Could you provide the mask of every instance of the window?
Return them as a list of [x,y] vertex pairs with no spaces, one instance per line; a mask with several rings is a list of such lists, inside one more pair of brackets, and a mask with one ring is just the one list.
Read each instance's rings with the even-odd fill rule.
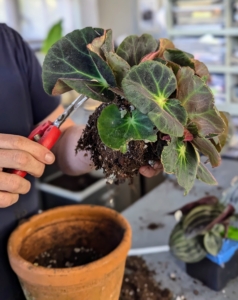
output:
[[5,23],[12,27],[20,33],[25,40],[29,42],[31,46],[39,45],[46,36],[47,33],[51,26],[60,20],[63,20],[63,33],[65,34],[75,29],[81,27],[80,14],[80,0],[7,0],[0,0],[0,22]]

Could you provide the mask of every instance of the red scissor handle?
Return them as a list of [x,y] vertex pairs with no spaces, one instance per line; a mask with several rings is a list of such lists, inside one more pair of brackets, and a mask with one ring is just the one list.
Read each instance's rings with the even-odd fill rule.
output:
[[[61,134],[61,132],[59,128],[55,126],[52,122],[48,121],[47,121],[42,124],[33,130],[29,136],[27,137],[31,140],[35,141],[48,149],[51,149],[55,144],[59,138]],[[18,175],[24,178],[27,174],[27,172],[18,170],[10,170],[10,173]]]

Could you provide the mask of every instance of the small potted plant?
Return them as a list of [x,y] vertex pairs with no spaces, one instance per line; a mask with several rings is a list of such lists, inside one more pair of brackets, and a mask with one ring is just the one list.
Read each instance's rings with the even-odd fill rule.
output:
[[213,290],[219,291],[223,289],[230,280],[238,276],[238,229],[232,226],[232,221],[237,220],[237,201],[238,185],[236,184],[227,190],[220,202],[215,196],[206,197],[193,202],[186,205],[172,213],[175,217],[180,219],[174,228],[170,236],[169,243],[172,254],[179,259],[185,262],[187,273],[191,276],[201,281]]
[[97,170],[103,168],[109,182],[119,183],[132,178],[138,171],[141,166],[151,164],[160,160],[166,173],[174,173],[177,177],[178,182],[188,193],[197,178],[209,184],[216,184],[216,180],[200,160],[199,153],[206,155],[213,168],[220,164],[220,152],[226,141],[228,127],[226,115],[215,107],[213,94],[208,86],[209,74],[207,67],[188,53],[178,50],[170,40],[166,39],[157,40],[147,33],[139,37],[135,35],[128,36],[118,47],[115,52],[112,35],[112,30],[106,30],[99,28],[88,27],[81,30],[76,30],[68,34],[53,45],[47,54],[43,66],[43,81],[46,92],[53,95],[62,94],[72,89],[93,99],[103,102],[89,118],[88,123],[78,142],[76,150],[87,150],[91,152],[91,158]]

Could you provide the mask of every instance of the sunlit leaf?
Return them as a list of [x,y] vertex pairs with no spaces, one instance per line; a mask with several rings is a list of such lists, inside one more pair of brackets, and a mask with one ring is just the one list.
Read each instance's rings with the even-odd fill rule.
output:
[[[131,103],[140,111],[144,114],[147,114],[155,125],[161,132],[175,136],[183,136],[184,129],[182,124],[178,120],[186,118],[186,113],[182,106],[176,101],[171,100],[167,104],[167,98],[176,90],[176,79],[172,71],[167,67],[159,62],[151,61],[146,61],[132,68],[125,77],[122,82],[122,86],[127,99]],[[177,118],[174,118],[175,111],[178,113]],[[167,112],[169,111],[173,112],[173,116]]]
[[206,183],[207,184],[212,185],[216,185],[218,184],[216,180],[209,170],[206,167],[201,161],[198,166],[197,175],[197,179],[198,179]]
[[68,34],[52,46],[45,58],[43,66],[43,78],[44,88],[47,93],[51,94],[58,79],[79,79],[98,82],[102,89],[106,89],[111,86],[116,86],[116,82],[112,71],[106,62],[100,58],[97,54],[89,50],[86,46],[96,38],[102,36],[104,33],[104,29],[87,27],[81,30],[76,30]]
[[204,246],[207,252],[212,255],[215,256],[218,254],[221,249],[223,241],[223,239],[220,235],[215,233],[212,231],[208,232],[204,235]]
[[135,35],[128,36],[119,46],[116,51],[117,54],[129,63],[130,66],[138,65],[143,57],[148,54],[152,52],[156,51],[159,45],[159,42],[154,39],[150,34],[144,34],[139,37]]
[[187,66],[193,69],[195,69],[195,67],[194,63],[191,59],[188,54],[180,50],[176,49],[166,49],[163,55],[166,60],[176,63],[177,65],[187,67]]
[[45,40],[43,41],[43,45],[41,51],[42,53],[47,54],[47,53],[52,45],[58,41],[58,40],[62,38],[63,32],[62,24],[62,20],[60,20],[60,21],[53,25],[50,29]]
[[223,132],[225,125],[222,119],[217,111],[214,106],[214,96],[209,88],[202,79],[195,75],[193,70],[188,67],[183,67],[178,71],[177,76],[178,84],[177,97],[185,108],[188,114],[189,119],[197,126],[199,134],[204,137],[210,134],[219,134]]
[[162,154],[161,159],[164,169],[165,173],[173,173],[176,175],[179,185],[185,189],[185,195],[189,192],[193,185],[196,177],[199,160],[196,152],[193,146],[190,142],[183,142],[183,139],[175,138],[171,138],[171,142],[164,148]]
[[127,143],[131,140],[147,140],[153,142],[157,141],[157,135],[153,124],[147,116],[141,113],[137,110],[133,110],[130,116],[130,112],[123,116],[115,104],[111,104],[104,108],[98,120],[98,124],[97,125],[99,134],[102,141],[105,145],[115,150],[119,150],[124,153],[126,152],[126,147]]
[[197,149],[203,154],[208,157],[210,162],[213,167],[215,167],[219,166],[221,162],[221,158],[215,147],[211,142],[209,139],[197,137],[195,138],[194,138],[192,142]]

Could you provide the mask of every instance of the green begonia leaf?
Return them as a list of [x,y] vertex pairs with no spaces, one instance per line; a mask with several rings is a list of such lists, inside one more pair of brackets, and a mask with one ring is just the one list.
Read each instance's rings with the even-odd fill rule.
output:
[[144,34],[139,37],[135,35],[128,36],[119,46],[117,49],[116,53],[126,61],[128,62],[130,66],[138,65],[143,57],[152,52],[156,51],[159,45],[159,42],[154,39],[150,34]]
[[105,43],[101,46],[102,52],[103,50],[105,57],[107,53],[111,52],[115,52],[114,48],[114,44],[112,34],[112,30],[110,29],[108,30],[106,30],[106,37],[104,42]]
[[178,84],[177,97],[185,108],[188,114],[189,119],[197,126],[199,134],[204,137],[210,134],[219,134],[223,132],[225,125],[222,119],[217,111],[214,106],[214,98],[212,92],[202,79],[195,75],[193,70],[188,67],[183,67],[178,71],[177,76]]
[[191,60],[193,61],[195,68],[195,74],[199,76],[204,82],[207,82],[210,77],[210,74],[206,65],[198,60],[194,59]]
[[148,117],[137,110],[133,110],[132,112],[125,115],[118,108],[115,104],[111,104],[104,108],[98,120],[97,124],[99,135],[103,143],[107,146],[115,150],[119,150],[124,153],[126,152],[126,147],[127,143],[131,140],[147,140],[153,142],[157,141],[157,135],[153,124]]
[[164,58],[163,57],[163,55],[166,49],[175,49],[175,47],[173,43],[173,42],[168,39],[164,38],[162,38],[159,40],[160,44],[158,52],[158,57]]
[[198,166],[197,175],[197,179],[198,179],[206,183],[207,184],[212,185],[216,185],[218,184],[216,180],[209,170],[206,167],[201,161]]
[[221,158],[220,155],[213,144],[212,145],[211,141],[205,138],[195,137],[192,142],[195,147],[203,154],[208,157],[210,162],[213,167],[215,167],[219,166],[221,162]]
[[[182,120],[186,123],[186,112],[176,99],[173,103],[173,99],[167,101],[168,97],[176,90],[176,79],[171,69],[160,63],[155,61],[146,61],[131,69],[123,80],[122,85],[126,98],[140,111],[144,114],[147,114],[155,125],[162,133],[169,134],[173,136],[183,136],[184,128],[182,124],[177,120]],[[175,110],[177,114],[177,118],[175,118]],[[173,115],[169,113],[171,111]]]
[[108,89],[101,86],[101,84],[96,81],[92,81],[76,79],[59,79],[53,90],[52,94],[55,95],[63,94],[63,93],[73,89],[77,92],[85,95],[92,99],[97,100],[103,102],[107,102],[112,101],[115,97],[114,93]]
[[185,195],[189,192],[193,185],[196,177],[199,160],[197,153],[193,146],[190,142],[183,142],[183,139],[179,138],[171,138],[171,142],[164,148],[162,154],[161,159],[164,169],[165,173],[173,173],[176,175],[179,185],[185,189]]
[[[104,30],[99,28],[94,28],[88,27],[81,30],[76,30],[68,34],[52,46],[46,55],[43,66],[43,80],[44,88],[47,93],[51,94],[54,88],[57,90],[62,90],[54,85],[59,84],[65,79],[78,79],[98,82],[98,83],[103,90],[111,86],[116,86],[116,82],[112,71],[105,61],[94,52],[90,51],[87,47],[94,39],[104,35]],[[57,80],[61,78],[61,82]]]
[[120,87],[123,79],[126,75],[130,69],[130,65],[123,59],[115,53],[113,52],[109,52],[106,57],[108,63],[113,72],[117,82],[117,85]]
[[178,64],[176,65],[187,67],[187,66],[193,69],[195,69],[195,66],[191,59],[191,57],[186,53],[180,50],[176,49],[166,49],[163,55],[166,60]]
[[113,31],[109,30],[106,33],[106,38],[104,43],[102,47],[101,47],[104,54],[106,58],[106,60],[108,64],[112,70],[116,79],[117,84],[120,88],[122,80],[130,69],[130,66],[127,61],[126,61],[121,57],[114,52],[114,47],[112,37],[112,32]]

